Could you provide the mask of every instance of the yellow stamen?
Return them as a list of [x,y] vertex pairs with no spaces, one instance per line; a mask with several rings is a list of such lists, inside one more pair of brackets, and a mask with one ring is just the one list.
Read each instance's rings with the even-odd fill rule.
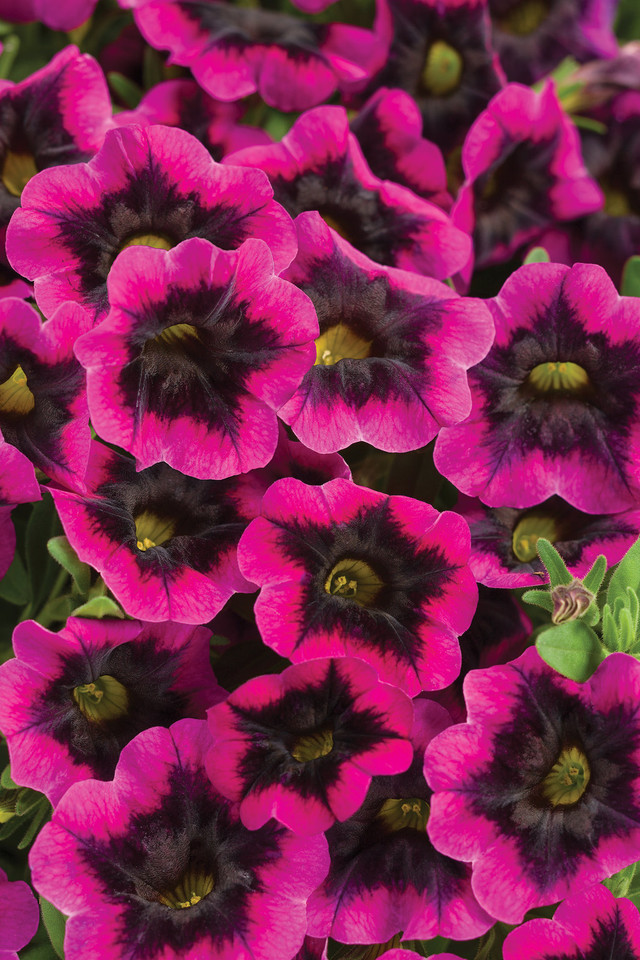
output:
[[185,323],[179,323],[167,327],[159,334],[154,338],[154,342],[167,345],[171,347],[175,347],[188,340],[198,338],[198,330],[195,326]]
[[5,156],[1,176],[2,181],[8,192],[15,197],[20,197],[28,181],[38,172],[33,155],[26,153],[15,153],[9,150]]
[[73,690],[73,697],[80,710],[88,720],[98,723],[116,718],[123,715],[127,712],[129,699],[126,687],[111,675],[101,675],[95,681],[77,686]]
[[305,763],[328,755],[333,750],[333,735],[331,729],[327,729],[299,738],[290,752],[292,757],[298,761]]
[[543,781],[541,787],[544,798],[553,806],[575,804],[580,800],[584,793],[590,780],[590,768],[587,758],[578,747],[573,746],[562,750],[557,760]]
[[187,909],[201,902],[207,895],[213,891],[215,885],[213,875],[190,868],[177,886],[171,891],[163,891],[158,898],[160,902],[173,909]]
[[496,23],[499,29],[507,33],[519,36],[525,36],[533,33],[537,30],[547,17],[549,12],[549,0],[517,0],[512,9],[503,17],[497,19]]
[[28,386],[27,379],[22,367],[18,365],[11,376],[0,385],[0,413],[24,416],[31,412],[35,405],[35,398]]
[[419,798],[394,798],[386,800],[382,805],[377,815],[393,832],[406,828],[411,828],[422,832],[426,830],[430,809],[427,802]]
[[332,365],[343,359],[361,359],[369,356],[372,341],[366,341],[344,324],[340,323],[333,326],[319,336],[316,342],[316,365]]
[[135,527],[137,548],[143,552],[149,549],[162,544],[170,539],[175,534],[175,525],[173,521],[168,519],[159,517],[153,513],[145,511],[135,518]]
[[348,598],[353,600],[361,606],[369,606],[374,602],[384,584],[369,564],[364,561],[350,558],[345,558],[337,563],[330,572],[325,581],[325,591],[330,595]]
[[587,372],[579,365],[569,361],[552,361],[539,364],[530,371],[526,381],[537,393],[547,393],[558,392],[580,394],[589,388],[590,382]]
[[540,537],[544,538],[553,543],[559,538],[559,531],[557,521],[551,516],[541,514],[531,513],[523,516],[514,529],[512,537],[512,549],[515,556],[522,562],[529,562],[537,558],[537,542]]
[[423,85],[430,94],[437,97],[445,96],[457,90],[460,85],[464,64],[461,54],[444,41],[438,40],[431,45],[428,51],[422,74]]
[[122,244],[120,249],[123,250],[129,247],[137,245],[143,245],[158,249],[169,250],[174,246],[173,241],[165,235],[152,233],[135,233]]

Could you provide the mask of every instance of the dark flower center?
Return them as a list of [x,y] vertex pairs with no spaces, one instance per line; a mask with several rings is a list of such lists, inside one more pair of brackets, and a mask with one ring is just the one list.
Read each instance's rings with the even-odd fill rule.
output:
[[35,405],[34,395],[29,388],[26,375],[19,364],[11,376],[0,385],[0,413],[18,416],[24,416],[31,412]]
[[556,762],[541,784],[542,795],[554,807],[561,805],[572,805],[578,802],[584,794],[591,776],[589,764],[586,756],[578,747],[572,746],[562,750]]
[[24,188],[29,180],[38,172],[34,158],[31,153],[15,153],[9,150],[6,154],[2,168],[1,179],[8,192],[15,197],[20,197]]
[[353,236],[343,222],[339,219],[337,214],[330,214],[319,210],[320,213],[325,223],[342,237],[354,245]]
[[367,341],[355,333],[345,324],[339,323],[326,330],[316,341],[316,358],[315,365],[328,366],[332,365],[343,359],[362,359],[368,357],[370,353],[371,341]]
[[175,525],[172,520],[158,516],[152,512],[144,511],[135,518],[135,525],[137,546],[140,551],[144,551],[168,541],[173,535],[175,531]]
[[98,677],[95,681],[77,686],[73,690],[73,697],[79,709],[89,721],[96,723],[114,719],[125,714],[128,709],[128,693],[126,687],[112,676],[106,674]]
[[532,369],[528,375],[526,382],[537,394],[568,393],[579,395],[589,390],[590,384],[590,379],[584,368],[577,364],[569,361],[553,361],[539,364]]
[[507,33],[519,36],[526,36],[535,32],[549,15],[549,0],[517,0],[513,7],[504,17],[498,18],[496,22],[499,29]]
[[383,582],[369,564],[364,561],[350,558],[344,558],[335,564],[325,581],[324,587],[326,592],[331,595],[352,599],[361,606],[370,606],[375,600],[383,586]]
[[297,740],[290,752],[292,757],[298,761],[304,763],[326,756],[333,750],[333,731],[329,728],[302,737]]
[[559,538],[559,530],[557,520],[552,516],[536,513],[532,513],[522,517],[514,529],[512,537],[512,549],[515,556],[522,562],[529,562],[537,558],[537,541],[541,536],[553,543]]
[[614,185],[603,178],[599,178],[599,182],[604,194],[604,203],[603,212],[609,216],[614,217],[625,217],[634,214],[630,200],[625,191]]
[[377,815],[392,832],[406,828],[410,828],[423,833],[426,829],[430,809],[429,805],[425,800],[414,797],[408,798],[390,798],[383,803]]
[[463,59],[459,52],[444,41],[438,40],[429,47],[421,77],[423,86],[429,94],[438,97],[448,96],[459,88],[463,71]]
[[160,902],[173,909],[185,909],[194,906],[210,894],[213,890],[215,885],[213,876],[209,873],[190,867],[176,886],[171,891],[163,891],[158,898]]
[[121,244],[119,252],[131,246],[142,245],[158,249],[169,250],[176,244],[166,235],[157,233],[146,233],[136,233],[132,235]]

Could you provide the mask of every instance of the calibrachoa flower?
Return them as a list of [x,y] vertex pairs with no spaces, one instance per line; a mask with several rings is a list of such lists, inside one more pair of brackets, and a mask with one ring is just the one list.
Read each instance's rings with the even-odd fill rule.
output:
[[504,960],[545,960],[552,955],[555,960],[598,960],[610,957],[619,960],[638,960],[640,956],[640,917],[637,907],[627,898],[616,899],[604,885],[596,884],[583,893],[574,895],[560,904],[552,919],[541,918],[532,920],[512,931],[507,937],[503,946]]
[[583,893],[578,893],[561,903],[551,920],[545,919],[530,920],[510,933],[504,943],[504,960],[544,960],[551,955],[557,960],[598,960],[607,956],[619,960],[637,960],[640,956],[640,916],[637,908],[630,900],[615,898],[609,889],[598,883]]
[[6,873],[0,869],[0,960],[18,960],[18,951],[28,944],[37,931],[40,917],[39,908],[32,891],[28,884],[22,880],[9,882]]
[[544,537],[554,544],[575,578],[584,577],[599,554],[604,554],[609,566],[619,562],[640,535],[640,507],[615,514],[588,514],[576,509],[555,496],[527,510],[520,510],[508,507],[488,508],[479,501],[460,496],[455,509],[468,521],[471,532],[471,553],[469,564],[477,580],[490,587],[508,587],[515,588],[548,582],[548,576],[537,552],[537,539]]
[[249,830],[261,827],[271,816],[297,833],[312,834],[328,829],[336,820],[344,821],[361,806],[374,774],[395,774],[409,767],[414,753],[408,738],[414,718],[410,700],[398,689],[378,681],[375,670],[354,657],[339,660],[319,659],[289,667],[280,675],[260,676],[244,684],[207,713],[214,744],[208,757],[207,771],[216,789],[230,799],[240,801],[240,817]]
[[66,486],[82,489],[91,440],[84,371],[72,352],[75,341],[90,325],[90,316],[77,304],[67,303],[59,308],[49,322],[43,324],[36,310],[23,300],[7,297],[0,300],[0,426],[5,442],[15,447],[48,476]]
[[511,275],[496,298],[487,302],[496,324],[496,340],[487,357],[468,373],[474,408],[464,424],[442,428],[436,442],[435,461],[438,469],[466,494],[477,496],[489,506],[532,507],[557,494],[582,512],[611,513],[637,508],[640,491],[640,429],[637,394],[640,374],[640,301],[633,297],[620,297],[604,270],[596,265],[578,264],[571,268],[559,264],[541,263],[521,267]]
[[493,39],[502,65],[509,79],[520,81],[527,84],[532,83],[550,71],[569,55],[580,62],[593,59],[614,57],[618,51],[618,45],[612,28],[617,4],[616,0],[545,0],[541,2],[523,2],[519,0],[488,0],[493,26]]
[[70,618],[59,633],[53,633],[32,620],[18,624],[13,639],[15,657],[0,666],[0,725],[9,745],[12,777],[19,784],[44,792],[55,806],[71,783],[90,778],[111,779],[123,746],[144,729],[158,725],[167,726],[188,715],[203,719],[207,708],[227,696],[216,682],[209,661],[209,630],[174,623],[151,625],[138,621],[98,620]]
[[218,481],[187,477],[162,462],[137,473],[133,462],[95,441],[91,449],[86,480],[87,496],[50,488],[66,534],[79,557],[99,571],[107,585],[129,615],[153,622],[172,620],[182,623],[205,623],[215,615],[235,591],[250,592],[253,588],[239,572],[236,559],[236,546],[247,521],[237,503],[234,480]]
[[181,720],[168,730],[156,727],[142,733],[124,748],[112,782],[88,781],[71,786],[35,842],[29,858],[36,890],[68,916],[64,947],[66,960],[161,960],[238,960],[247,956],[268,960],[290,960],[301,946],[306,930],[305,905],[310,892],[323,880],[329,863],[324,835],[302,838],[272,822],[257,831],[248,831],[239,820],[237,806],[217,794],[202,768],[210,742],[205,721]]
[[431,843],[425,829],[429,814],[430,792],[422,771],[425,748],[431,739],[449,725],[449,715],[439,704],[416,699],[412,764],[406,772],[393,776],[374,776],[364,804],[346,823],[336,823],[327,832],[331,864],[327,879],[311,897],[308,905],[309,933],[318,936],[327,934],[344,943],[385,943],[400,932],[404,940],[430,939],[438,935],[468,940],[482,934],[495,922],[478,904],[471,890],[470,867],[440,854]]
[[601,209],[603,202],[603,193],[584,167],[577,130],[559,103],[553,84],[549,81],[540,93],[516,83],[509,84],[493,98],[471,127],[462,147],[462,163],[465,179],[452,210],[452,218],[463,230],[473,233],[476,267],[483,267],[506,260],[523,244],[534,239],[551,223],[571,219]]
[[326,226],[318,214],[310,213],[297,217],[299,256],[283,275],[302,289],[313,300],[320,326],[315,362],[294,394],[279,411],[279,415],[309,447],[322,452],[334,452],[362,439],[381,450],[401,452],[425,446],[443,425],[462,421],[472,409],[465,370],[484,357],[493,339],[493,321],[481,300],[459,298],[450,288],[430,278],[377,265],[359,253]]
[[221,479],[267,465],[275,452],[278,436],[276,411],[291,396],[314,361],[318,323],[312,303],[297,287],[275,275],[272,254],[264,241],[249,239],[236,251],[222,251],[203,240],[193,238],[168,251],[141,247],[124,250],[112,267],[107,282],[110,310],[106,319],[76,343],[76,354],[87,369],[88,398],[92,424],[102,438],[133,453],[139,470],[162,460],[177,470],[202,479]]
[[318,24],[274,10],[238,6],[234,3],[202,0],[150,0],[136,10],[135,19],[142,34],[152,46],[171,49],[169,62],[189,67],[198,83],[216,99],[232,102],[257,91],[266,103],[283,111],[304,110],[329,98],[337,88],[360,88],[384,59],[384,49],[381,39],[371,31],[343,24]]
[[296,250],[294,226],[286,213],[273,199],[273,192],[263,171],[218,165],[199,141],[181,129],[157,125],[145,127],[133,125],[108,132],[101,150],[91,161],[43,171],[28,182],[22,195],[22,207],[15,212],[7,232],[7,255],[13,267],[33,281],[39,307],[48,316],[61,301],[74,300],[91,309],[99,321],[108,311],[106,279],[117,254],[129,246],[144,245],[167,250],[186,239],[199,236],[224,249],[235,249],[250,236],[268,241],[278,271],[288,265]]
[[465,266],[471,251],[470,235],[453,226],[448,216],[438,207],[398,184],[378,179],[369,169],[354,134],[350,133],[346,109],[341,107],[323,106],[308,111],[300,117],[279,144],[244,149],[225,158],[224,164],[244,164],[264,170],[270,178],[276,199],[294,216],[306,211],[317,210],[328,224],[359,250],[376,262],[443,279]]
[[262,588],[255,605],[256,622],[267,645],[295,662],[326,656],[356,656],[375,666],[382,681],[395,684],[412,696],[423,690],[441,689],[456,677],[461,666],[457,636],[469,627],[477,602],[477,585],[468,568],[469,533],[466,523],[453,512],[438,513],[431,506],[404,496],[388,496],[339,478],[315,488],[294,479],[281,479],[264,495],[261,517],[254,519],[242,536],[237,559],[244,574]]
[[513,663],[470,672],[464,683],[469,722],[446,729],[427,746],[424,771],[433,793],[428,832],[435,847],[449,856],[473,863],[473,891],[484,908],[501,921],[518,924],[529,909],[568,897],[640,859],[640,729],[637,704],[640,693],[640,663],[628,654],[611,653],[585,684],[567,680],[545,664],[533,647]]

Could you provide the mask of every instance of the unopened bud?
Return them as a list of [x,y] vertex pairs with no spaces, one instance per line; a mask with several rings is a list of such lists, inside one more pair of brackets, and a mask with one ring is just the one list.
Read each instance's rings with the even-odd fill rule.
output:
[[553,588],[551,595],[553,603],[553,608],[551,619],[555,625],[577,619],[585,613],[595,598],[594,594],[585,587],[581,581],[575,580],[567,585],[559,585]]

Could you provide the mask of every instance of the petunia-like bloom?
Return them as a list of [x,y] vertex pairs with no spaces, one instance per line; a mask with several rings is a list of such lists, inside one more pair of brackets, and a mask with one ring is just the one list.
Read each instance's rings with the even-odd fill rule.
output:
[[455,228],[443,210],[398,184],[378,179],[370,170],[354,135],[350,133],[346,109],[341,107],[323,106],[308,111],[299,118],[280,143],[262,147],[248,148],[225,157],[225,164],[244,164],[264,170],[270,178],[276,198],[292,216],[311,210],[317,210],[326,222],[352,245],[376,262],[443,279],[463,268],[472,252],[469,234]]
[[612,28],[617,6],[616,0],[534,0],[524,3],[520,0],[488,0],[493,28],[493,41],[508,79],[531,84],[549,72],[568,56],[580,62],[600,58],[612,58],[618,53],[618,45]]
[[364,803],[348,821],[334,824],[326,833],[332,863],[327,878],[308,901],[309,933],[315,936],[329,935],[335,940],[350,944],[385,943],[400,932],[404,940],[427,940],[438,935],[468,940],[483,934],[495,921],[479,905],[471,889],[469,866],[441,854],[432,845],[426,832],[431,794],[422,771],[425,749],[430,740],[449,725],[450,719],[446,711],[436,703],[416,699],[412,764],[401,774],[374,777]]
[[78,305],[69,303],[60,307],[50,321],[44,324],[36,310],[23,300],[15,298],[1,298],[0,303],[0,428],[5,441],[16,448],[49,477],[66,486],[82,489],[91,438],[86,393],[85,373],[73,353],[74,340],[89,328],[89,315]]
[[153,622],[171,620],[181,623],[206,623],[218,612],[234,592],[251,592],[253,588],[241,574],[237,566],[236,546],[247,521],[236,501],[234,480],[218,481],[187,477],[162,462],[137,473],[133,462],[95,441],[91,448],[86,480],[87,496],[50,488],[66,534],[79,557],[99,571],[105,582],[129,615]]
[[461,144],[472,122],[504,84],[505,78],[491,43],[491,27],[486,0],[385,0],[390,14],[389,47],[385,62],[366,88],[367,95],[382,87],[402,88],[414,99],[422,119],[422,134],[446,153]]
[[167,726],[184,717],[204,718],[207,709],[227,696],[215,680],[209,660],[209,630],[175,623],[152,625],[137,621],[70,619],[59,633],[53,633],[33,621],[20,622],[13,634],[14,657],[0,666],[0,725],[9,745],[12,777],[18,784],[44,792],[54,806],[72,783],[93,777],[102,780],[112,778],[122,747],[143,730],[156,725]]
[[283,111],[303,110],[327,100],[338,89],[360,89],[384,60],[384,44],[375,31],[335,23],[319,24],[274,10],[239,6],[235,3],[210,0],[150,0],[134,11],[137,26],[147,41],[156,48],[170,48],[169,62],[189,67],[198,83],[215,98],[224,101],[234,101],[257,92],[266,103]]
[[322,453],[338,451],[361,439],[384,451],[404,452],[425,446],[443,425],[462,421],[472,409],[466,370],[484,357],[493,340],[493,323],[484,302],[470,298],[461,299],[446,285],[414,273],[381,267],[359,253],[328,227],[316,212],[297,217],[299,254],[284,276],[302,289],[314,302],[320,326],[315,362],[292,397],[279,410],[279,415],[305,444]]
[[140,247],[124,250],[110,270],[107,287],[111,310],[105,319],[76,343],[76,354],[87,370],[88,400],[92,424],[100,437],[134,454],[138,470],[163,460],[178,471],[203,479],[223,479],[267,464],[275,452],[278,436],[276,411],[291,396],[314,361],[318,323],[312,303],[296,286],[276,276],[270,249],[262,240],[249,239],[236,251],[223,251],[196,237],[169,251]]
[[4,242],[6,228],[13,213],[20,205],[20,198],[25,185],[37,172],[46,168],[89,160],[99,149],[112,122],[112,109],[106,80],[98,63],[89,55],[80,53],[72,44],[56,54],[47,65],[18,83],[3,82],[0,88],[0,236]]
[[338,478],[315,488],[291,478],[276,481],[263,497],[262,516],[253,520],[243,535],[238,550],[238,562],[243,573],[262,588],[255,605],[256,621],[266,644],[295,663],[323,656],[356,656],[375,666],[381,680],[399,686],[412,697],[422,690],[441,689],[457,677],[461,665],[457,636],[469,627],[477,602],[477,585],[468,568],[469,533],[466,523],[453,512],[440,513],[425,503],[402,496],[389,496]]
[[34,282],[36,301],[47,317],[61,301],[72,300],[85,305],[99,321],[108,311],[106,280],[115,258],[126,247],[144,245],[166,250],[191,237],[201,237],[226,250],[235,249],[250,236],[268,241],[278,272],[289,264],[296,250],[295,230],[289,217],[275,200],[264,172],[218,165],[199,141],[181,129],[159,125],[131,126],[109,131],[101,150],[90,162],[46,170],[30,180],[22,193],[22,207],[15,212],[7,232],[7,255],[13,267]]
[[383,180],[389,180],[407,187],[419,196],[436,204],[446,211],[451,208],[452,199],[447,189],[447,177],[443,156],[436,144],[422,137],[423,120],[415,100],[403,90],[382,87],[368,100],[351,122],[350,129],[357,139],[366,160],[375,176]]
[[325,877],[329,863],[324,835],[301,838],[273,821],[257,831],[248,831],[239,820],[237,805],[217,794],[202,767],[210,739],[205,721],[181,720],[168,729],[156,727],[142,733],[124,748],[112,782],[88,781],[71,786],[34,843],[30,856],[33,883],[39,893],[67,915],[64,949],[66,959],[99,958],[109,960],[238,960],[250,957],[262,960],[291,960],[301,946],[306,932],[305,904],[310,893]]
[[611,653],[584,684],[565,679],[542,661],[534,647],[512,663],[470,672],[464,683],[469,722],[448,728],[427,746],[424,772],[433,791],[428,831],[434,845],[441,853],[473,864],[473,891],[484,908],[500,921],[518,924],[529,909],[559,901],[609,876],[640,858],[640,729],[637,704],[640,693],[640,663],[628,654]]
[[38,904],[31,889],[27,883],[21,880],[8,882],[6,873],[0,868],[0,960],[18,960],[18,952],[34,937],[38,927],[40,916]]
[[619,562],[640,535],[640,507],[615,514],[591,514],[577,510],[556,495],[524,511],[508,507],[489,508],[479,501],[460,496],[454,508],[468,521],[471,532],[471,552],[469,564],[477,580],[490,587],[519,588],[548,582],[548,574],[538,556],[537,541],[541,536],[553,543],[575,578],[584,577],[599,554],[604,554],[609,566]]
[[544,228],[555,222],[569,220],[600,209],[603,204],[603,192],[589,175],[582,158],[577,130],[560,105],[552,83],[548,82],[540,93],[516,83],[509,84],[493,98],[471,127],[462,147],[462,163],[465,179],[451,212],[454,222],[473,235],[476,267],[483,267],[506,260],[521,246],[539,236]]
[[41,21],[53,30],[69,31],[85,22],[91,15],[96,6],[97,0],[58,0],[54,3],[49,0],[22,0],[18,3],[14,0],[0,0],[0,18],[12,23],[25,23],[37,20]]
[[487,301],[495,322],[497,339],[485,359],[468,373],[474,408],[465,423],[442,428],[435,444],[436,468],[463,492],[491,506],[532,507],[557,494],[578,510],[590,513],[614,513],[637,508],[640,485],[640,429],[636,398],[640,373],[640,301],[633,297],[620,297],[604,270],[596,265],[578,264],[571,268],[560,264],[542,263],[523,266],[511,275],[496,298]]
[[560,904],[552,919],[542,918],[531,920],[511,932],[507,937],[503,946],[504,960],[545,960],[552,955],[555,960],[598,960],[610,957],[619,960],[638,960],[640,956],[640,917],[637,907],[627,898],[616,898],[604,885],[596,884],[583,893],[574,895]]
[[273,140],[265,130],[239,122],[245,109],[236,103],[223,103],[208,95],[195,81],[187,79],[175,79],[159,83],[147,91],[135,109],[120,112],[113,119],[118,126],[136,124],[148,125],[159,124],[182,128],[200,140],[217,162],[225,155],[245,147],[269,143]]
[[311,834],[326,830],[337,820],[346,821],[363,802],[373,775],[400,773],[412,763],[413,751],[409,738],[414,717],[410,699],[395,687],[379,682],[375,671],[364,662],[350,657],[341,659],[318,659],[294,665],[277,674],[256,677],[235,690],[225,702],[211,708],[207,716],[214,743],[207,761],[207,771],[216,789],[229,799],[240,801],[240,817],[247,828],[256,829],[273,817],[296,833]]

